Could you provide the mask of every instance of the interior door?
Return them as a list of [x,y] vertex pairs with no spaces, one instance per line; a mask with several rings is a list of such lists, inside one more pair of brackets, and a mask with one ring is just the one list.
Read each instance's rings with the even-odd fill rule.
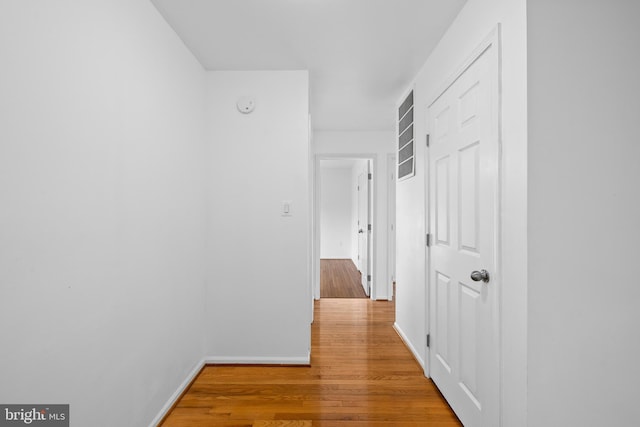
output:
[[361,283],[366,294],[368,297],[370,292],[368,279],[369,273],[369,252],[368,248],[369,234],[368,228],[369,220],[369,190],[368,167],[368,161],[367,166],[358,177],[358,237],[359,267],[361,274]]
[[499,157],[498,82],[497,48],[492,42],[479,56],[428,109],[428,124],[430,131],[430,147],[428,152],[430,224],[433,241],[429,251],[430,301],[430,325],[431,343],[429,351],[432,378],[462,422],[466,427],[483,426],[488,427],[499,426],[499,324],[498,320],[497,239]]

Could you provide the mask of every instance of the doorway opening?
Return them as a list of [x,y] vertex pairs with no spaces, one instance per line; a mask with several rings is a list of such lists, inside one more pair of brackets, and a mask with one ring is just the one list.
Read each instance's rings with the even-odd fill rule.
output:
[[327,298],[372,298],[375,290],[374,271],[375,234],[373,200],[374,194],[375,158],[362,155],[332,156],[323,155],[316,158],[314,225],[314,299]]

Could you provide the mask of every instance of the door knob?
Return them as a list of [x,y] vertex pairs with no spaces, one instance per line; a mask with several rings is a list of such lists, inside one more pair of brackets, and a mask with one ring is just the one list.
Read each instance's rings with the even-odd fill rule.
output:
[[358,232],[360,234],[364,233],[363,232],[363,229],[359,229]]
[[473,281],[482,281],[486,283],[488,283],[490,279],[489,274],[486,270],[483,269],[479,271],[473,271],[470,276]]

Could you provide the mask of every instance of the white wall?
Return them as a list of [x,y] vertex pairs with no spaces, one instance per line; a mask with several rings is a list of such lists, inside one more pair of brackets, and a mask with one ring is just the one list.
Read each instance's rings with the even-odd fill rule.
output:
[[[392,297],[392,285],[387,279],[387,255],[386,248],[387,210],[386,169],[386,155],[394,151],[394,131],[314,131],[313,136],[312,153],[317,157],[337,155],[348,157],[360,157],[357,155],[369,155],[374,158],[374,169],[373,184],[375,188],[374,200],[376,212],[373,227],[375,246],[375,267],[373,271],[374,280],[373,299],[387,299]],[[319,268],[315,268],[313,277],[315,281],[319,281]],[[319,252],[319,246],[313,249]]]
[[640,416],[638,393],[640,349],[640,290],[637,277],[640,208],[640,146],[639,142],[640,128],[640,51],[637,44],[640,39],[640,2],[617,0],[609,2],[566,0],[561,2],[539,1],[528,3],[529,125],[529,334],[529,426],[611,426],[636,425]]
[[[210,361],[290,363],[307,363],[309,358],[311,306],[309,262],[309,231],[310,227],[309,190],[308,72],[304,71],[208,72],[208,124],[211,210],[210,215],[210,248],[208,260],[211,275],[207,298],[208,324],[217,326],[208,330],[207,354]],[[255,97],[256,107],[252,114],[240,114],[236,108],[237,98],[248,95]],[[292,216],[281,216],[281,202],[292,201]]]
[[353,193],[351,189],[352,183],[351,168],[321,167],[321,204],[320,208],[321,246],[320,257],[327,259],[350,259],[352,254],[352,199]]
[[6,403],[70,403],[72,426],[147,426],[203,355],[205,211],[204,170],[204,71],[148,0],[37,1],[6,0],[0,4],[0,162],[0,306],[0,401]]
[[[521,426],[526,425],[526,194],[526,19],[525,0],[469,0],[430,56],[415,80],[415,129],[417,142],[425,141],[427,106],[459,68],[498,23],[502,24],[502,179],[502,260],[501,283],[502,311],[501,316],[503,348],[502,359],[503,426]],[[416,146],[416,176],[397,184],[397,275],[396,326],[406,337],[420,359],[426,360],[426,326],[425,203],[425,144],[419,142]]]

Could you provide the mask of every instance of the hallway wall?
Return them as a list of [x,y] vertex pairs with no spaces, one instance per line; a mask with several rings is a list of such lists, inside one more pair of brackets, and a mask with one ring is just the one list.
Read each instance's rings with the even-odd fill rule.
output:
[[640,289],[637,278],[640,234],[640,169],[637,164],[640,157],[640,79],[640,26],[640,2],[627,0],[595,1],[564,0],[528,2],[529,144],[529,305],[528,355],[529,365],[529,427],[572,425],[589,427],[634,425],[640,418],[637,387],[640,380],[640,333]]
[[[207,292],[207,360],[217,362],[280,363],[308,363],[310,344],[311,298],[309,266],[310,229],[309,170],[309,124],[308,73],[304,71],[258,71],[236,72],[216,71],[207,73],[208,186],[210,204],[208,265],[210,281]],[[236,108],[236,102],[240,96],[254,96],[256,107],[252,114],[241,114]],[[291,201],[291,216],[281,216],[282,201]]]
[[352,224],[353,208],[353,200],[351,168],[345,167],[333,167],[324,163],[321,172],[321,246],[320,257],[327,259],[344,259],[351,258],[352,252],[352,237],[354,229]]
[[0,382],[0,403],[69,403],[72,426],[147,426],[203,355],[205,248],[204,102],[205,72],[148,0],[92,0],[82,1],[8,0],[0,3],[0,201]]

